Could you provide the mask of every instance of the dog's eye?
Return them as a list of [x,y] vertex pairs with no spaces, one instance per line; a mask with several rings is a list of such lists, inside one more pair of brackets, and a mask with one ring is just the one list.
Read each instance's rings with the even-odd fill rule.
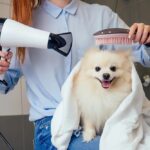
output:
[[115,72],[117,68],[115,66],[111,66],[110,69],[111,71]]
[[98,66],[96,66],[95,69],[96,72],[100,71],[102,69]]

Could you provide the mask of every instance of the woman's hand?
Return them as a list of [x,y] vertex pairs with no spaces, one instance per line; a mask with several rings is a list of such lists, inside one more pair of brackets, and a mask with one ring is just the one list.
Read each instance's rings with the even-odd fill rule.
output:
[[0,59],[1,57],[0,62],[0,74],[4,74],[8,69],[10,65],[10,63],[12,56],[13,55],[11,51],[6,52],[4,51],[0,51]]
[[143,23],[134,23],[130,28],[129,34],[129,38],[133,40],[135,42],[139,42],[141,44],[146,44],[150,43],[150,25],[146,25]]

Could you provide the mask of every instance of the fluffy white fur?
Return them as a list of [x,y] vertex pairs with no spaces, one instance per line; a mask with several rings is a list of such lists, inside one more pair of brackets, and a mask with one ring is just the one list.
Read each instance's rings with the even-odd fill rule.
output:
[[[78,73],[74,76],[73,83],[72,96],[72,100],[77,101],[79,109],[81,113],[81,123],[83,126],[83,141],[88,142],[94,138],[97,134],[101,134],[101,132],[107,119],[109,118],[123,100],[131,91],[131,60],[129,54],[129,52],[121,51],[109,52],[111,51],[102,51],[95,49],[91,49],[85,55],[81,62],[81,67]],[[109,78],[106,80],[104,80],[104,74],[108,75],[109,73]]]

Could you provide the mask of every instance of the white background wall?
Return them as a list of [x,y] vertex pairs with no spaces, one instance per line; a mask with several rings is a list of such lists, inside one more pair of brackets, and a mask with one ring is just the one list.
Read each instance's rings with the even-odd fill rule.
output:
[[[25,84],[23,79],[21,79],[16,87],[10,92],[6,95],[4,95],[0,94],[0,116],[11,115],[21,115],[28,114],[29,105],[27,101],[27,98],[25,92]],[[11,12],[10,5],[10,0],[0,0],[0,17],[9,17],[10,15],[10,10]]]

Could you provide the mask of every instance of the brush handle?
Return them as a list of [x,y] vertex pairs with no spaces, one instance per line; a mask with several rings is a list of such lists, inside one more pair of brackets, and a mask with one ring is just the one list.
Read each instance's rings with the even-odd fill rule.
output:
[[107,29],[106,29],[99,31],[95,33],[94,32],[94,36],[100,35],[104,35],[115,34],[128,34],[129,33],[129,29],[119,28],[109,28]]

